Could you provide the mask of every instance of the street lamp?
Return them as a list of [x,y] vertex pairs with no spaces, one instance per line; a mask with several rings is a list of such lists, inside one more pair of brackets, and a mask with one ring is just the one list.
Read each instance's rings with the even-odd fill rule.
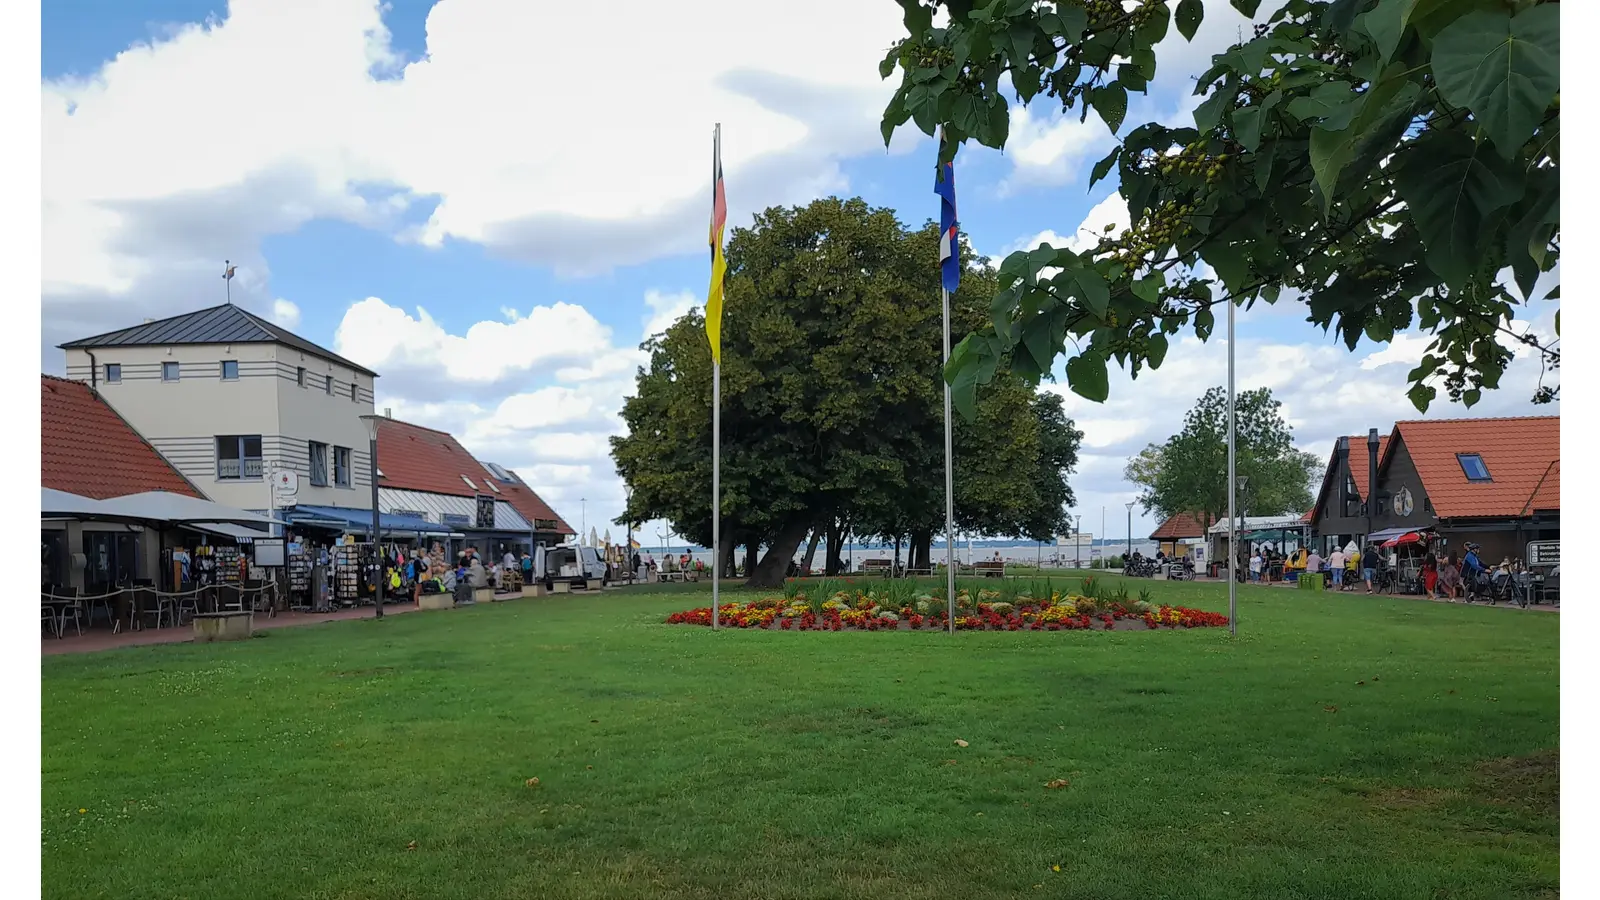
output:
[[1131,513],[1136,501],[1129,501],[1125,504],[1128,514],[1128,526],[1127,549],[1124,560],[1126,567],[1127,559],[1131,557],[1132,550],[1131,543],[1131,537],[1132,533],[1131,526]]
[[383,618],[384,584],[383,559],[381,549],[380,516],[379,507],[378,445],[379,415],[364,415],[360,417],[366,429],[369,440],[369,465],[370,495],[372,510],[372,532],[374,556],[377,563],[375,603],[375,618]]

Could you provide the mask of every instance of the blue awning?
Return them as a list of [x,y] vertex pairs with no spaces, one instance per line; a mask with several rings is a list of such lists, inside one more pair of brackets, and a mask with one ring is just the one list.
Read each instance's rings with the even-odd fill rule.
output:
[[[371,530],[372,516],[371,511],[301,504],[289,510],[280,510],[280,514],[292,524],[300,524],[314,527],[339,528],[347,533],[366,534]],[[448,535],[451,529],[416,517],[379,513],[379,527],[386,536],[431,535]]]

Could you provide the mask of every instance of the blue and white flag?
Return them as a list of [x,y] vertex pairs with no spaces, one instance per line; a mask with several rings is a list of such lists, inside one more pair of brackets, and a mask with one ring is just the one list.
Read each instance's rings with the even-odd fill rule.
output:
[[[953,162],[937,165],[935,191],[942,201],[940,219],[941,226],[939,255],[943,289],[952,295],[958,288],[961,273],[958,243],[958,227],[953,168]],[[943,141],[942,128],[939,134],[940,146]]]

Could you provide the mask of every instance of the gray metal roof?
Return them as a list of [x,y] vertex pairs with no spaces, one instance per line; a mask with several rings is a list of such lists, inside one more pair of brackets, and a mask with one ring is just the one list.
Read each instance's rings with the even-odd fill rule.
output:
[[123,346],[155,346],[189,344],[278,343],[333,361],[375,378],[376,373],[234,305],[226,304],[61,344],[60,349]]

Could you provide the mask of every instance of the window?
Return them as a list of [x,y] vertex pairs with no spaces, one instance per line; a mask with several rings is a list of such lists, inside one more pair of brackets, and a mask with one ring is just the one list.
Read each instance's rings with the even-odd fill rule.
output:
[[296,378],[297,386],[303,388],[306,386],[306,370],[304,366],[296,368]]
[[162,381],[167,382],[175,382],[179,380],[180,370],[178,362],[163,362],[161,366],[161,371]]
[[333,394],[334,388],[334,380],[331,373],[325,377],[325,393],[330,396]]
[[217,479],[222,480],[248,480],[261,478],[263,473],[262,454],[262,440],[260,435],[217,436]]
[[479,490],[477,486],[469,477],[464,474],[459,475],[465,484],[475,491]]
[[324,443],[312,441],[309,445],[309,480],[311,485],[315,487],[328,487],[328,454],[329,446]]
[[341,487],[351,487],[351,449],[342,447],[334,447],[334,465],[335,485]]
[[350,399],[354,402],[358,401],[358,385],[353,381],[350,385]]
[[237,380],[239,376],[238,360],[225,360],[221,362],[221,376],[222,380]]
[[104,378],[107,383],[120,383],[121,379],[121,368],[120,364],[112,363],[107,363],[104,367]]
[[1480,454],[1457,454],[1458,461],[1467,479],[1473,482],[1482,482],[1493,481]]

